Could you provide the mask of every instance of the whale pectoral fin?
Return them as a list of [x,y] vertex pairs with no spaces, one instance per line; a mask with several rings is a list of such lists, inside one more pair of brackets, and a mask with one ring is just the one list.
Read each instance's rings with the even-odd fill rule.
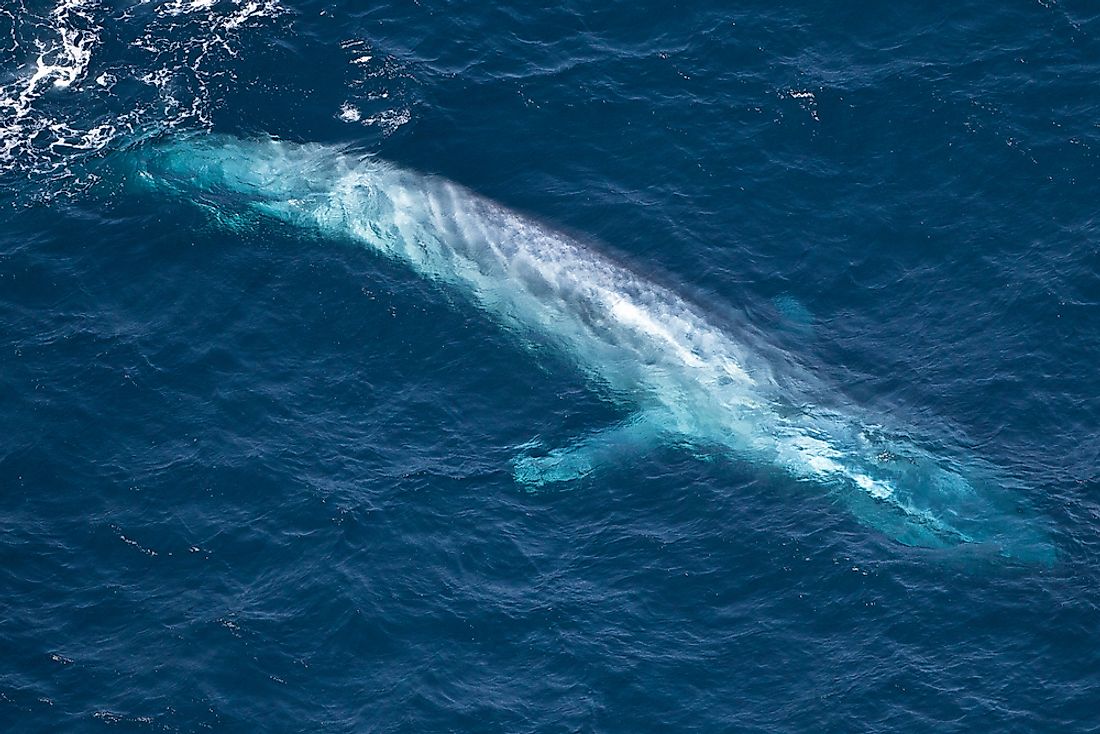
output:
[[601,467],[619,464],[659,443],[666,432],[650,413],[639,413],[624,421],[588,435],[568,446],[555,449],[542,456],[520,456],[513,461],[513,476],[518,483],[532,489],[551,484],[568,482],[585,477]]

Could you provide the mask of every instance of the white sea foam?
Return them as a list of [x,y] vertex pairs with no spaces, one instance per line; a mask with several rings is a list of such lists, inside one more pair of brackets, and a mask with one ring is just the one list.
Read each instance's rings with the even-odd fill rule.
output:
[[[34,102],[51,88],[66,89],[81,79],[86,72],[98,35],[99,28],[92,17],[90,0],[62,0],[53,9],[46,19],[52,38],[35,39],[37,55],[30,67],[30,73],[0,87],[0,149],[7,157],[18,151],[35,125],[27,125]],[[18,45],[18,39],[13,36],[13,41]]]
[[[211,80],[232,79],[225,62],[238,53],[244,28],[262,25],[283,12],[277,0],[131,0],[135,5],[120,9],[98,0],[60,0],[42,16],[30,10],[19,0],[15,5],[0,8],[0,20],[10,20],[10,48],[3,50],[6,59],[24,59],[0,86],[0,163],[7,170],[67,177],[72,158],[105,148],[119,135],[135,135],[185,125],[202,127],[210,123],[209,113],[214,101]],[[101,31],[105,25],[144,57],[125,61],[101,58]],[[128,89],[126,100],[115,96],[119,80],[138,79],[148,86],[149,93]],[[135,12],[151,6],[152,12]]]
[[377,128],[385,136],[390,136],[413,119],[413,112],[404,92],[404,82],[412,76],[404,64],[392,56],[377,52],[368,42],[358,39],[348,39],[340,45],[348,55],[348,91],[352,96],[343,103],[337,117],[343,121]]
[[349,103],[344,103],[341,107],[339,115],[340,119],[346,122],[356,122],[360,120],[362,116],[360,111],[354,106]]
[[799,101],[803,108],[808,111],[812,119],[817,122],[820,122],[817,101],[815,94],[811,91],[807,90],[788,90],[785,95],[792,99]]

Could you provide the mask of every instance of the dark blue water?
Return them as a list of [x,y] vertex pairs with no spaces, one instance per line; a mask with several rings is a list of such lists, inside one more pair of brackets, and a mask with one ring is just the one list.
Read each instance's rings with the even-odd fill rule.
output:
[[[0,716],[3,731],[633,732],[1100,732],[1100,132],[1100,15],[1088,2],[957,3],[928,10],[859,4],[577,3],[518,4],[273,0],[6,0],[0,8]],[[556,447],[623,418],[620,407],[563,353],[518,339],[475,305],[367,248],[263,219],[226,227],[214,203],[136,193],[108,175],[125,151],[206,133],[347,146],[449,180],[563,231],[728,322],[749,323],[784,358],[848,403],[935,446],[958,446],[997,471],[1019,520],[1045,539],[1051,553],[1025,559],[966,543],[939,549],[903,544],[860,519],[833,493],[742,458],[658,444],[581,479],[533,491],[514,480],[513,461],[533,446]]]

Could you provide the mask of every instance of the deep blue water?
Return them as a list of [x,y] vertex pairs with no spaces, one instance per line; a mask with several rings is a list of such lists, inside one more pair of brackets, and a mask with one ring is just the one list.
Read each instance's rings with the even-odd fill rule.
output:
[[[322,2],[298,0],[5,0],[0,7],[0,715],[3,731],[640,732],[1100,732],[1100,91],[1100,13],[1086,2],[957,3],[926,10],[895,4],[556,3]],[[832,492],[741,458],[658,444],[581,479],[533,491],[514,480],[513,461],[533,446],[556,447],[623,418],[620,407],[563,353],[517,338],[476,305],[366,248],[263,218],[228,227],[215,210],[236,203],[141,194],[109,173],[128,152],[203,133],[340,145],[453,181],[575,238],[728,323],[747,323],[780,356],[834,396],[935,446],[959,446],[996,471],[1020,521],[1046,540],[1051,553],[1026,559],[967,543],[939,549],[905,545],[859,519]]]

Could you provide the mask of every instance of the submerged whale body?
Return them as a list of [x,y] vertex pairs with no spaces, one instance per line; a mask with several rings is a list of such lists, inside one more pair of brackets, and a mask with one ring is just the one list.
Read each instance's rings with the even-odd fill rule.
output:
[[663,443],[687,446],[701,455],[721,453],[777,469],[793,479],[828,491],[864,522],[905,545],[941,548],[974,543],[1020,559],[1052,560],[1052,547],[996,483],[983,478],[979,463],[960,450],[932,452],[900,431],[886,432],[857,411],[814,406],[794,386],[798,382],[776,378],[776,365],[669,289],[649,282],[573,239],[443,179],[422,175],[336,147],[199,135],[135,149],[125,174],[143,185],[199,202],[231,227],[258,214],[334,237],[351,239],[403,263],[422,276],[462,292],[497,321],[535,341],[555,346],[630,412],[630,418],[540,456],[520,455],[512,465],[516,481],[531,488],[573,481],[620,459],[624,452]]

